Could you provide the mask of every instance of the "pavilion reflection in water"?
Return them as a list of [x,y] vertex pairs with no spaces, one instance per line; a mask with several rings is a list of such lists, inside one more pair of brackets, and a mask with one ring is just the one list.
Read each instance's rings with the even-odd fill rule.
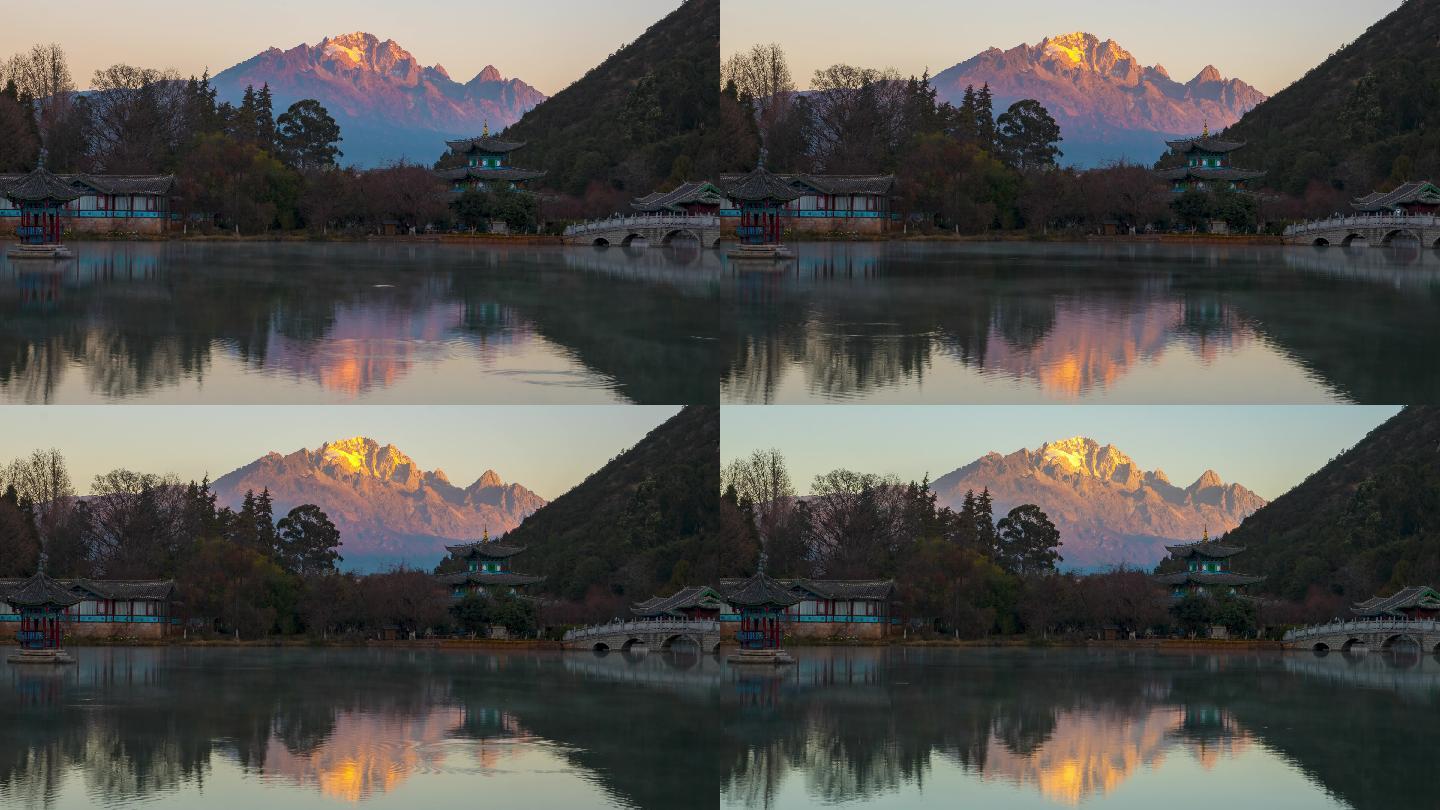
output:
[[[384,804],[397,796],[434,797],[438,804],[473,798],[474,777],[489,777],[486,796],[502,805],[525,796],[543,803],[586,795],[588,807],[671,808],[693,789],[694,772],[713,768],[716,753],[701,746],[679,751],[673,741],[688,737],[715,694],[695,661],[596,661],[577,671],[560,656],[381,650],[300,651],[85,648],[76,664],[51,677],[0,665],[0,805],[44,808],[184,799],[230,807],[287,806],[287,797],[313,795],[348,803]],[[631,722],[642,724],[648,733],[613,736]],[[359,668],[367,672],[364,680],[335,676]]]
[[[721,391],[726,402],[755,403],[827,400],[927,401],[934,398],[981,402],[1004,393],[1007,399],[1069,400],[1115,396],[1163,402],[1172,397],[1254,401],[1256,379],[1279,401],[1424,401],[1440,392],[1440,377],[1425,365],[1422,346],[1440,337],[1440,251],[1334,250],[1206,246],[1192,248],[1152,245],[1048,246],[805,244],[793,270],[776,274],[729,272],[730,331]],[[1355,361],[1355,346],[1382,343],[1386,370]],[[1335,319],[1340,308],[1375,314]]]
[[[1227,773],[1257,774],[1276,768],[1275,784],[1300,776],[1287,790],[1313,790],[1321,807],[1329,794],[1362,809],[1398,806],[1394,801],[1430,790],[1424,778],[1412,772],[1416,755],[1408,747],[1430,732],[1423,717],[1440,705],[1440,655],[1417,663],[1376,655],[1367,660],[1272,654],[1123,656],[1104,661],[1088,653],[995,654],[987,666],[982,651],[804,651],[792,671],[768,676],[731,670],[722,689],[727,761],[722,782],[722,807],[783,808],[853,802],[954,785],[956,773],[976,784],[1009,785],[1057,804],[1129,807],[1151,787],[1124,789],[1143,775],[1146,786],[1174,779],[1175,790],[1188,791],[1194,779],[1227,781]],[[1348,700],[1343,732],[1314,709],[1334,700]],[[1343,741],[1394,737],[1380,752]],[[796,803],[801,784],[809,803]]]
[[32,403],[132,400],[229,401],[242,386],[247,400],[345,402],[387,395],[402,401],[449,402],[553,401],[558,402],[712,402],[716,372],[713,299],[719,264],[712,251],[673,249],[595,251],[537,247],[489,248],[452,245],[250,245],[87,243],[77,247],[77,258],[54,270],[37,270],[33,263],[0,263],[0,399]]

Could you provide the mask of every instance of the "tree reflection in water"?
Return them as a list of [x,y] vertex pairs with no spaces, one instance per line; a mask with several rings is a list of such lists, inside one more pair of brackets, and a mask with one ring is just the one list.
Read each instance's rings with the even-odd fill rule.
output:
[[[1154,797],[1121,789],[1142,773],[1154,772],[1179,794],[1200,796],[1231,773],[1262,774],[1274,790],[1310,792],[1316,807],[1340,802],[1362,809],[1424,804],[1434,789],[1421,762],[1432,725],[1425,719],[1440,702],[1440,658],[1395,655],[1358,661],[1291,653],[1210,654],[1095,651],[1091,650],[804,650],[792,671],[760,674],[729,669],[721,692],[725,722],[722,806],[756,808],[815,806],[923,794],[926,785],[945,784],[953,802],[956,778],[975,787],[978,802],[983,783],[1004,783],[1062,805],[1139,807]],[[1304,774],[1298,786],[1288,773]]]
[[802,244],[797,261],[782,272],[759,273],[728,266],[721,396],[731,403],[842,401],[953,402],[1121,398],[1127,401],[1254,401],[1256,380],[1264,379],[1267,394],[1283,401],[1423,402],[1440,396],[1440,373],[1428,359],[1427,347],[1440,341],[1440,253],[1378,249],[1365,252],[1262,247],[1127,245]]
[[[454,775],[487,776],[487,796],[501,804],[547,803],[581,789],[589,805],[655,808],[677,807],[693,795],[697,778],[713,782],[719,750],[695,730],[714,715],[715,662],[701,659],[679,670],[660,659],[630,665],[615,657],[578,666],[561,654],[490,654],[426,650],[127,649],[79,648],[79,665],[61,671],[0,667],[0,806],[40,807],[152,802],[176,794],[222,806],[249,807],[311,795],[374,805],[392,795],[437,796]],[[556,795],[534,787],[534,773],[556,774],[543,780]],[[204,789],[217,782],[226,786],[221,795]]]
[[40,269],[0,261],[0,399],[27,403],[178,400],[195,401],[347,402],[383,394],[419,402],[483,403],[527,396],[564,401],[714,403],[717,381],[715,287],[719,264],[713,251],[666,248],[631,252],[532,247],[491,248],[442,245],[276,244],[89,244],[80,246],[76,260]]

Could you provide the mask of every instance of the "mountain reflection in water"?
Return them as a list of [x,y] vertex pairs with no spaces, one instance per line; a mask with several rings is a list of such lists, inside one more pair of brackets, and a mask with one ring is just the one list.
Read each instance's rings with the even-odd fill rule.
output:
[[1432,250],[1190,246],[1147,244],[821,244],[800,244],[798,259],[781,272],[755,272],[727,263],[721,392],[725,403],[778,403],[839,401],[946,403],[1104,400],[1119,402],[1428,402],[1440,398],[1440,369],[1430,362],[1428,348],[1440,342],[1440,252]]
[[432,244],[337,244],[81,243],[74,261],[42,266],[0,259],[0,401],[32,403],[137,402],[235,403],[360,402],[459,404],[565,402],[713,403],[717,384],[715,292],[719,263],[714,251],[678,248],[592,250],[542,247],[474,247]]
[[727,669],[721,688],[725,730],[721,805],[733,808],[791,808],[830,806],[911,807],[938,800],[961,806],[1150,808],[1212,807],[1222,791],[1227,807],[1332,807],[1362,810],[1426,805],[1434,791],[1425,762],[1440,696],[1440,657],[1428,655],[1317,658],[1309,654],[1243,653],[1212,654],[1097,650],[800,650],[795,668],[774,674]]
[[695,732],[713,719],[717,663],[696,654],[593,658],[552,653],[498,653],[389,649],[166,649],[77,648],[78,665],[57,671],[0,664],[0,807],[68,809],[101,805],[255,807],[334,806],[336,802],[382,807],[469,806],[480,800],[504,807],[595,807],[668,808],[687,805],[699,789],[713,804],[719,751],[712,738]]

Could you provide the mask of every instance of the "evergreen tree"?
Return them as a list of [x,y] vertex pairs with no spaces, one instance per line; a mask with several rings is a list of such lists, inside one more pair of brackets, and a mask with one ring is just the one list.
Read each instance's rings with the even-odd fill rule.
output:
[[336,165],[337,158],[343,154],[336,145],[342,140],[339,126],[322,105],[314,99],[304,99],[291,105],[277,120],[280,150],[287,164],[293,168],[306,169],[330,168]]
[[996,123],[994,118],[992,93],[987,83],[975,94],[974,115],[977,141],[981,148],[987,151],[994,151],[997,143]]
[[273,153],[277,151],[278,140],[271,92],[266,82],[254,95],[254,108],[255,122],[254,126],[255,144],[262,150]]

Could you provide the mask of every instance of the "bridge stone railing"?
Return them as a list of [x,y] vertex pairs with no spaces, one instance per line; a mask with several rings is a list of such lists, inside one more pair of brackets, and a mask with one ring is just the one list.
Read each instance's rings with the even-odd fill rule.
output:
[[1440,620],[1424,619],[1390,619],[1364,619],[1340,621],[1322,625],[1313,625],[1288,631],[1283,636],[1284,642],[1297,642],[1311,639],[1326,638],[1342,635],[1395,632],[1417,634],[1440,634]]
[[576,642],[596,638],[606,638],[624,635],[645,635],[661,633],[679,633],[702,634],[720,633],[719,621],[712,620],[645,619],[615,621],[607,624],[589,626],[568,631],[563,636],[564,642]]
[[575,237],[626,230],[679,227],[701,229],[719,229],[719,216],[706,214],[687,215],[683,214],[637,214],[615,216],[610,218],[595,220],[569,226],[564,231],[565,237]]
[[1299,236],[1316,233],[1322,233],[1354,228],[1440,228],[1440,216],[1429,214],[1404,215],[1400,214],[1361,214],[1357,215],[1334,217],[1322,220],[1314,220],[1288,226],[1284,229],[1284,236]]

